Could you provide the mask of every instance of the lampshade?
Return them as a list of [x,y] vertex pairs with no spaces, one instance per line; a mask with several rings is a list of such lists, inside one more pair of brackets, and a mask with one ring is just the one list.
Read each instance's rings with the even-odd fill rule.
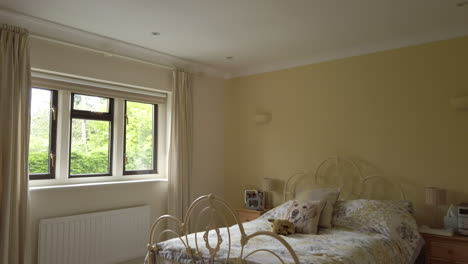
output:
[[263,181],[263,190],[266,191],[273,191],[274,187],[274,183],[273,179],[269,178],[264,178]]
[[442,205],[446,204],[446,197],[447,195],[446,190],[438,188],[432,187],[426,187],[426,204],[435,206]]

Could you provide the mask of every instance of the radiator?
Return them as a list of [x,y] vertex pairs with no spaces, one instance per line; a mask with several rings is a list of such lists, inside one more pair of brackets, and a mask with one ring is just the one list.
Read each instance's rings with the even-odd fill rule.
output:
[[130,208],[78,215],[48,219],[41,220],[39,224],[38,253],[38,264],[96,264],[117,263],[139,257],[144,256],[146,252],[147,236],[149,231],[150,211],[149,205]]

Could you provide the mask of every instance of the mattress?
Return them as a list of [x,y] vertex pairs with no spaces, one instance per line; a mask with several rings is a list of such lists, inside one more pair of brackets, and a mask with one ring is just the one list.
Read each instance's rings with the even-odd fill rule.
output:
[[[299,234],[283,237],[294,249],[299,259],[301,264],[338,263],[348,264],[377,263],[412,263],[414,257],[403,254],[399,243],[381,234],[361,232],[341,227],[342,228],[323,229],[316,235]],[[257,249],[265,249],[273,251],[280,256],[285,263],[294,263],[286,248],[272,237],[266,236],[261,236],[251,239],[244,249],[243,257]],[[228,228],[220,228],[219,235],[222,239],[215,263],[224,263],[228,255],[228,229],[231,234],[232,247],[229,258],[238,258],[241,252],[239,227],[235,225]],[[179,237],[158,244],[160,248],[159,256],[165,259],[181,263],[193,263]],[[269,231],[270,223],[265,219],[259,219],[244,224],[245,234],[251,234],[260,231]],[[257,252],[248,257],[246,263],[280,263],[272,254],[265,252]],[[206,263],[209,263],[209,253],[205,246],[204,233],[197,233],[198,246]],[[211,247],[215,248],[218,241],[218,234],[212,230],[208,235]],[[188,238],[190,247],[195,248],[195,234],[190,234]]]

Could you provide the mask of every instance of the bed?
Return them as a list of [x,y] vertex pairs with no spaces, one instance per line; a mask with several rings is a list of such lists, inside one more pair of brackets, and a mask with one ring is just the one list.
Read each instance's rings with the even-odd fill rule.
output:
[[[283,218],[297,192],[297,186],[305,186],[299,180],[307,177],[307,173],[294,173],[284,185],[284,198],[285,202],[253,221],[246,223],[241,223],[234,211],[225,201],[214,195],[206,195],[196,199],[189,208],[183,221],[168,215],[158,218],[152,226],[145,264],[164,263],[297,263],[305,264],[327,263],[414,263],[423,245],[423,241],[418,231],[412,212],[411,202],[405,201],[404,193],[400,185],[392,183],[401,199],[383,200],[363,199],[364,185],[370,181],[381,180],[381,176],[373,175],[363,176],[360,167],[352,160],[334,157],[326,159],[318,165],[312,177],[314,183],[318,184],[320,171],[328,163],[340,167],[343,162],[348,169],[352,168],[360,179],[361,186],[357,192],[358,199],[341,199],[335,204],[333,216],[333,228],[320,229],[317,235],[299,234],[280,236],[270,232],[270,218]],[[199,227],[200,223],[205,228],[200,232],[189,232],[190,228]],[[341,180],[339,189],[350,185]],[[235,225],[229,225],[229,218],[234,219]],[[341,193],[351,196],[355,192],[351,191]],[[166,239],[169,234],[174,238]],[[328,167],[326,174],[331,174]],[[164,228],[169,222],[169,229]],[[162,226],[164,230],[157,232]],[[387,187],[390,181],[385,181]]]

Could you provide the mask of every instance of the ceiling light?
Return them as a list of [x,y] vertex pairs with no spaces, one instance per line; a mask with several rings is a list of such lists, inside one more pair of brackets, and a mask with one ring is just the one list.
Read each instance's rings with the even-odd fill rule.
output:
[[224,57],[229,60],[235,58],[232,56],[226,56],[228,57]]
[[152,32],[150,33],[154,36],[157,36],[161,34],[158,32]]
[[457,7],[461,7],[468,6],[468,1],[462,1],[457,3]]

